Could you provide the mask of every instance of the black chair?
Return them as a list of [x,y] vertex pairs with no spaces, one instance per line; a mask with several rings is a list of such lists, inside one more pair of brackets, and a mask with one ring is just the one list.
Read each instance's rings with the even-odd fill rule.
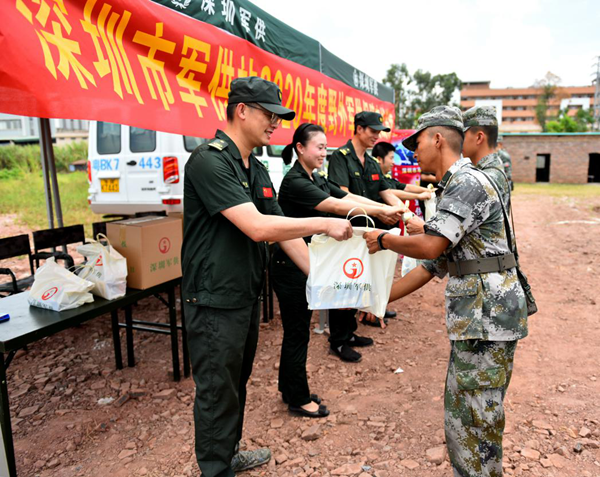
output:
[[[81,243],[86,244],[84,228],[82,224],[38,231],[33,232],[34,248],[34,257],[36,264],[36,268],[39,267],[39,260],[54,257],[58,260],[64,260],[66,268],[70,268],[74,266],[74,260],[68,253],[55,251],[57,247],[65,247],[70,244]],[[47,251],[47,249],[52,249],[52,251]]]
[[10,237],[0,239],[0,260],[26,255],[28,256],[30,268],[30,275],[22,279],[17,279],[13,271],[9,268],[0,268],[0,274],[10,276],[12,281],[0,284],[0,296],[7,296],[21,292],[30,287],[34,279],[34,271],[33,258],[30,247],[29,236],[26,234]]

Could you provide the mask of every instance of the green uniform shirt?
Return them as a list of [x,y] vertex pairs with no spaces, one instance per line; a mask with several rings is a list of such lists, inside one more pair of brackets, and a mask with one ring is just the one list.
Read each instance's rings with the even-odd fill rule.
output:
[[378,192],[389,189],[378,162],[365,151],[365,162],[364,166],[361,164],[350,139],[346,145],[334,151],[329,161],[328,172],[330,180],[340,186],[347,187],[351,193],[362,196],[375,201],[382,202]]
[[329,181],[325,172],[312,172],[312,179],[298,160],[285,176],[281,184],[278,201],[285,215],[289,217],[301,218],[314,217],[326,217],[331,215],[326,212],[319,211],[315,209],[319,204],[330,197],[341,199],[348,194],[337,186]]
[[406,184],[402,183],[396,179],[392,177],[391,173],[389,173],[384,175],[384,180],[386,184],[387,184],[389,189],[396,190],[405,190],[406,188]]
[[507,210],[510,202],[510,185],[504,171],[504,167],[498,152],[494,152],[482,158],[475,167],[483,171],[490,176],[502,194],[502,198]]
[[266,242],[254,242],[219,212],[224,210],[251,201],[262,214],[283,215],[276,199],[276,195],[266,167],[251,154],[249,158],[250,170],[247,175],[239,149],[225,133],[217,131],[216,138],[198,147],[192,154],[185,167],[184,190],[184,237],[182,251],[183,285],[184,299],[190,303],[217,308],[239,308],[251,305],[257,300],[261,289],[268,258]]
[[[452,165],[439,184],[441,195],[438,200],[436,214],[425,223],[425,233],[446,237],[450,242],[448,249],[438,259],[422,261],[422,265],[431,273],[441,278],[448,273],[448,260],[459,261],[491,257],[510,253],[507,240],[502,209],[495,190],[486,177],[474,167],[468,158],[462,158]],[[524,293],[517,276],[516,267],[505,271],[449,277],[446,289],[446,322],[450,341],[475,339],[491,341],[511,341],[523,338],[527,335],[527,313]]]

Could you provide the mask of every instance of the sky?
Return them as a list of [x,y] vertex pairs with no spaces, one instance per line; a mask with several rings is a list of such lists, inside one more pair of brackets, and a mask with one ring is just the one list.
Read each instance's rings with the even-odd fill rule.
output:
[[283,0],[251,0],[254,4],[296,29],[317,40],[331,52],[372,77],[381,81],[392,63],[406,63],[411,73],[420,69],[436,74],[455,72],[463,82],[490,80],[492,88],[529,87],[549,71],[560,77],[562,86],[577,86],[590,85],[600,56],[600,0],[504,0],[500,1],[452,0],[372,0],[367,2],[354,0],[301,0],[297,2]]

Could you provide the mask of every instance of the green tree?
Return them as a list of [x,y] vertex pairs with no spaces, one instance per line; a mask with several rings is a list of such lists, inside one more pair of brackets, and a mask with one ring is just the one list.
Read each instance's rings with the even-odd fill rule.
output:
[[561,81],[560,77],[550,72],[548,72],[545,77],[535,82],[533,86],[541,91],[541,93],[538,97],[538,101],[535,110],[536,119],[543,131],[546,131],[546,123],[548,120],[548,111],[550,102],[556,95]]
[[457,104],[452,102],[452,97],[462,88],[462,82],[455,73],[433,75],[429,72],[419,69],[411,76],[405,63],[401,65],[394,64],[389,68],[383,82],[395,90],[396,100],[396,126],[403,129],[414,128],[420,115],[439,105]]
[[557,133],[562,132],[586,132],[589,130],[589,126],[593,123],[593,117],[589,110],[579,109],[574,117],[568,115],[568,110],[561,110],[557,119],[545,122],[545,132],[553,132]]

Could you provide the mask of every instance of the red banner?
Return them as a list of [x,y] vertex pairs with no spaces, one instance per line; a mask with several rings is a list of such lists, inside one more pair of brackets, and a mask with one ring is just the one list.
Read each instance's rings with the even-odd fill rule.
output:
[[363,110],[379,111],[390,128],[394,123],[394,106],[311,69],[274,55],[222,30],[146,0],[4,0],[0,7],[0,112],[37,117],[101,120],[149,129],[200,137],[213,137],[216,129],[224,127],[228,93],[233,78],[256,75],[277,83],[283,92],[283,105],[295,109],[297,116],[293,122],[284,121],[273,137],[273,144],[284,144],[291,141],[293,129],[303,122],[317,123],[325,128],[330,146],[341,146],[352,135],[354,114]]

